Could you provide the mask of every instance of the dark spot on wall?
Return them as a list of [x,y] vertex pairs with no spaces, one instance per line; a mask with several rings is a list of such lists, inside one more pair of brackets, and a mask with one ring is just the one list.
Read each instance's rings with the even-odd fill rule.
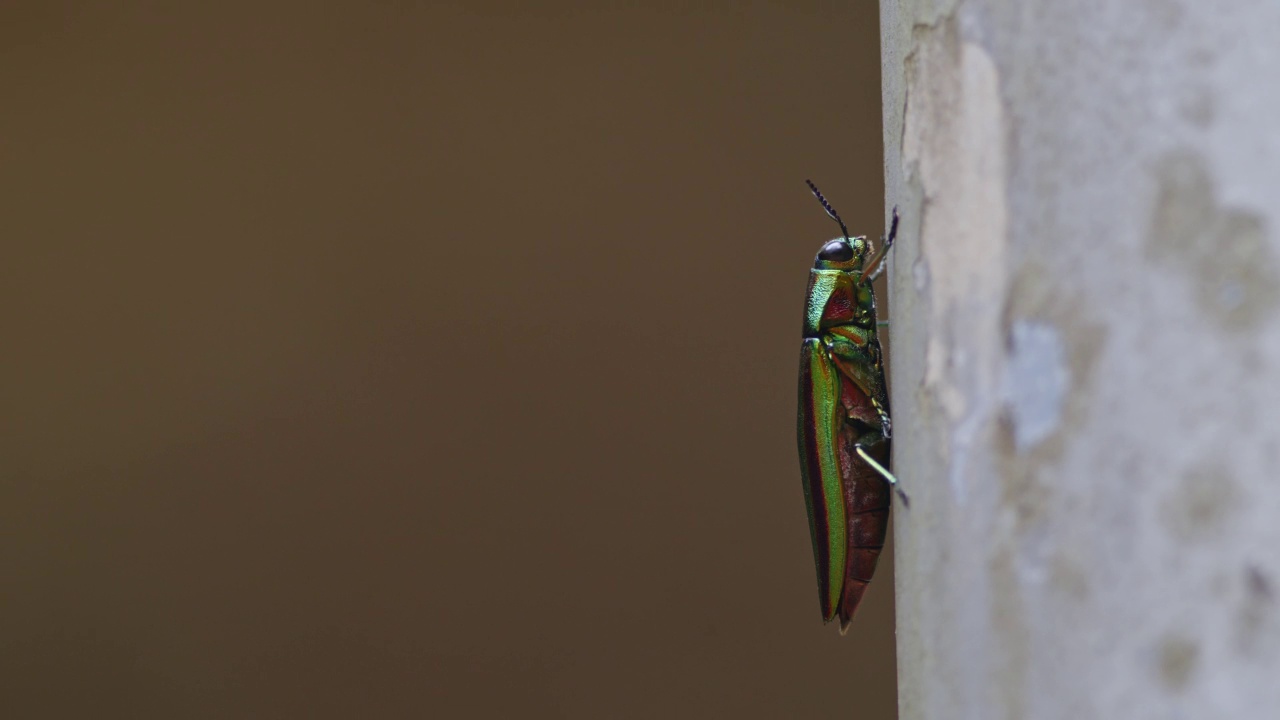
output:
[[1022,590],[1018,581],[1014,550],[1006,540],[991,555],[988,567],[991,584],[991,625],[997,640],[992,647],[997,650],[993,659],[1001,680],[999,684],[1003,691],[999,699],[1003,706],[1002,718],[1022,718],[1027,716],[1027,701],[1026,694],[1028,669],[1031,664],[1030,632],[1028,628]]
[[1057,553],[1051,561],[1049,578],[1051,587],[1069,599],[1082,602],[1087,600],[1091,594],[1085,565],[1064,553]]
[[1170,33],[1178,29],[1185,21],[1185,11],[1180,4],[1171,2],[1157,2],[1153,3],[1147,3],[1140,7],[1148,12],[1153,31],[1163,33]]
[[1263,572],[1255,566],[1250,566],[1246,568],[1246,587],[1250,597],[1261,600],[1270,601],[1274,596],[1274,592],[1272,588],[1271,582]]
[[1215,116],[1215,107],[1214,98],[1210,90],[1205,87],[1193,87],[1185,90],[1177,102],[1179,114],[1194,125],[1201,128],[1208,128],[1212,123]]
[[1187,471],[1174,489],[1164,500],[1161,506],[1160,518],[1168,531],[1177,539],[1184,542],[1204,540],[1219,534],[1224,528],[1231,512],[1238,504],[1240,494],[1235,479],[1219,464],[1202,464]]
[[1215,325],[1229,331],[1251,330],[1272,316],[1280,304],[1280,273],[1274,253],[1267,241],[1266,227],[1258,215],[1220,205],[1214,185],[1202,158],[1186,151],[1168,155],[1156,168],[1159,188],[1146,247],[1147,257],[1160,263],[1178,268],[1188,275],[1196,296],[1196,304],[1213,319]]
[[1192,640],[1178,635],[1169,635],[1163,640],[1159,649],[1159,678],[1165,686],[1175,691],[1181,691],[1188,686],[1196,671],[1199,657],[1199,648]]
[[1043,477],[1039,465],[1047,448],[1060,451],[1061,440],[1055,437],[1033,451],[1032,456],[1040,456],[1037,461],[1030,456],[1019,455],[1016,448],[1014,422],[1007,411],[999,414],[995,436],[996,447],[1000,461],[1000,506],[1013,512],[1015,533],[1020,537],[1026,536],[1034,528],[1040,527],[1046,522],[1053,499],[1051,480]]
[[1248,565],[1244,571],[1244,592],[1237,611],[1235,623],[1235,646],[1241,655],[1248,658],[1257,659],[1276,650],[1280,636],[1280,625],[1275,612],[1276,599],[1272,580],[1256,565]]

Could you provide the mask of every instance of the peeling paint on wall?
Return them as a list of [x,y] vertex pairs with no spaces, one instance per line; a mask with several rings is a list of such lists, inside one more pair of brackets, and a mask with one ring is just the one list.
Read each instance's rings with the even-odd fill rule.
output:
[[907,103],[902,144],[904,160],[924,195],[921,222],[921,257],[913,271],[918,282],[929,282],[930,328],[923,392],[957,431],[946,442],[954,472],[949,479],[953,494],[962,504],[967,493],[964,455],[995,417],[999,382],[998,359],[968,356],[962,348],[999,347],[999,309],[1003,301],[1006,266],[1007,227],[1004,113],[996,67],[982,47],[961,40],[953,21],[943,19],[936,28],[919,30],[916,51],[907,63]]

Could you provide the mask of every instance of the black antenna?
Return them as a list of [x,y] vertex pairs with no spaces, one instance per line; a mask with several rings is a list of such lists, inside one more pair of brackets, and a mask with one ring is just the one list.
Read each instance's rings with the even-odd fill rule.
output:
[[822,205],[831,218],[835,220],[840,226],[845,241],[849,242],[849,235],[846,227],[842,220],[834,209],[828,202],[816,186],[816,185],[806,178],[806,183]]

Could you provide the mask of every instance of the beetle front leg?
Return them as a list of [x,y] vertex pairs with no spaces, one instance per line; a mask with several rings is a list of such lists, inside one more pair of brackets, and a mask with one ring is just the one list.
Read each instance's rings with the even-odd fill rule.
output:
[[896,238],[899,220],[898,209],[894,206],[890,230],[887,239],[885,235],[881,237],[882,245],[879,251],[868,260],[860,279],[864,282],[874,281],[883,271],[886,257]]

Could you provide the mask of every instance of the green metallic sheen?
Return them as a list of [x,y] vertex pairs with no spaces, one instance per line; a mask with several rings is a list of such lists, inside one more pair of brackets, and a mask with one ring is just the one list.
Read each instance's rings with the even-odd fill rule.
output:
[[[861,238],[851,238],[850,243],[854,253],[854,259],[843,263],[820,260],[816,260],[817,266],[811,272],[811,278],[805,312],[805,336],[813,336],[821,332],[823,328],[822,317],[828,301],[836,291],[852,284],[861,272],[862,266],[862,259],[866,249],[865,241]],[[874,315],[874,300],[872,300],[872,312]]]
[[[821,486],[822,506],[825,510],[827,531],[824,538],[816,524],[811,493],[806,491],[817,572],[833,580],[844,576],[847,546],[847,527],[843,494],[843,475],[840,467],[837,447],[842,421],[840,410],[840,378],[824,347],[817,341],[808,341],[802,347],[802,363],[807,362],[807,369],[802,368],[802,377],[807,379],[813,400],[811,413],[800,421],[800,444],[804,447],[806,427],[818,429],[815,435],[817,462],[813,462],[808,452],[802,451],[803,474],[807,485],[813,479],[817,479]],[[843,587],[842,581],[828,583],[826,608],[837,608]],[[817,544],[826,542],[827,567],[822,567],[822,553]]]

